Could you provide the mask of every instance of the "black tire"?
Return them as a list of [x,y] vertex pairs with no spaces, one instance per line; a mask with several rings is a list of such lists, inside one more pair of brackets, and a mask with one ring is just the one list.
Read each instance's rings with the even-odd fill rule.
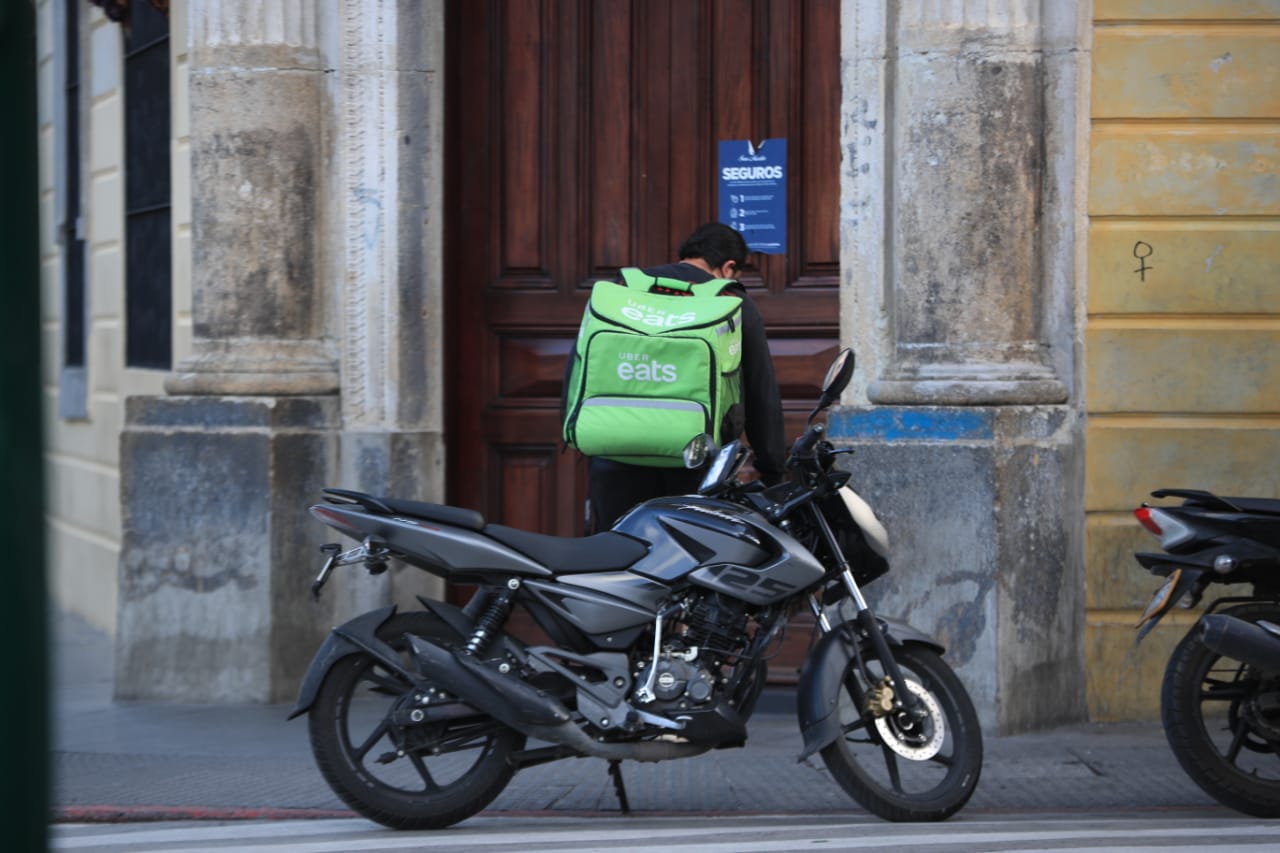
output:
[[[844,790],[868,811],[890,821],[917,822],[945,820],[966,804],[976,787],[982,766],[982,736],[975,709],[960,681],[936,653],[920,645],[906,645],[893,648],[894,658],[930,713],[927,720],[913,724],[903,715],[888,715],[875,722],[860,713],[873,686],[852,660],[843,678],[839,707],[843,736],[820,751],[825,764]],[[884,675],[877,658],[866,661],[877,681]],[[897,752],[893,747],[898,747],[915,758]]]
[[[1165,670],[1161,695],[1162,720],[1171,750],[1189,777],[1215,800],[1238,811],[1259,817],[1280,818],[1280,672],[1262,672],[1204,647],[1194,629],[1176,647]],[[1215,611],[1251,622],[1265,620],[1280,624],[1280,605],[1260,601]]]
[[[404,725],[389,721],[388,715],[399,707],[408,710],[413,690],[407,681],[362,652],[340,659],[329,671],[308,714],[312,751],[322,775],[337,795],[357,813],[392,829],[425,829],[445,827],[473,815],[493,800],[515,773],[508,760],[510,753],[523,747],[524,736],[489,717],[437,695],[426,708],[445,709],[456,715],[446,721]],[[415,612],[395,615],[379,629],[376,636],[401,654],[409,671],[406,633],[449,645],[458,638],[433,615]]]

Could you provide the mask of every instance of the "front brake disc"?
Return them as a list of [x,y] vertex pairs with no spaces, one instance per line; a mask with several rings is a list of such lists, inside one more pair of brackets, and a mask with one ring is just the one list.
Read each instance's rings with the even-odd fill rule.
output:
[[945,717],[936,698],[917,682],[908,678],[906,682],[908,690],[912,693],[926,714],[922,719],[904,711],[876,718],[874,723],[883,741],[892,751],[905,758],[915,761],[926,761],[938,754],[944,743],[946,731]]

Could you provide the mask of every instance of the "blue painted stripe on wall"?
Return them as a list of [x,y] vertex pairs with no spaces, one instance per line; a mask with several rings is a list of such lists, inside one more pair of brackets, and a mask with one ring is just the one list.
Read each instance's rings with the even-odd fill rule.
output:
[[886,407],[870,409],[837,411],[830,414],[828,423],[830,435],[834,438],[855,439],[874,439],[887,441],[918,440],[952,441],[963,440],[992,440],[994,433],[994,412],[989,409]]

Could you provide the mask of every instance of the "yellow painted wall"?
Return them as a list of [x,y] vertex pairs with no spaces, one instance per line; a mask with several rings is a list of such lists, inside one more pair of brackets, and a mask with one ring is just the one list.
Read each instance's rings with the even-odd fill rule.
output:
[[1159,686],[1168,653],[1195,616],[1180,612],[1135,648],[1133,623],[1158,581],[1133,561],[1133,550],[1157,550],[1158,542],[1135,524],[1130,512],[1159,487],[1201,488],[1228,494],[1280,497],[1280,273],[1280,0],[1095,0],[1088,203],[1088,282],[1085,342],[1087,430],[1086,512],[1088,702],[1094,720],[1157,718]]

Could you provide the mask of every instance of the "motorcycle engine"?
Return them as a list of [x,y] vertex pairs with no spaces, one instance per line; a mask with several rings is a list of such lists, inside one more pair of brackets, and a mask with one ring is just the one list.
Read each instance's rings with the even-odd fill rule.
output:
[[654,669],[652,687],[655,700],[647,706],[658,711],[686,709],[706,703],[715,697],[719,671],[724,660],[741,652],[746,644],[745,628],[747,618],[741,603],[722,599],[716,594],[705,594],[689,602],[683,621],[674,625],[657,660],[649,662],[638,671],[636,684],[646,685]]
[[[668,651],[656,663],[657,672],[653,682],[653,691],[657,702],[670,703],[683,699],[695,704],[703,704],[714,694],[715,679],[708,671],[694,663],[684,660]],[[638,683],[647,684],[654,664],[650,664],[641,671]]]

